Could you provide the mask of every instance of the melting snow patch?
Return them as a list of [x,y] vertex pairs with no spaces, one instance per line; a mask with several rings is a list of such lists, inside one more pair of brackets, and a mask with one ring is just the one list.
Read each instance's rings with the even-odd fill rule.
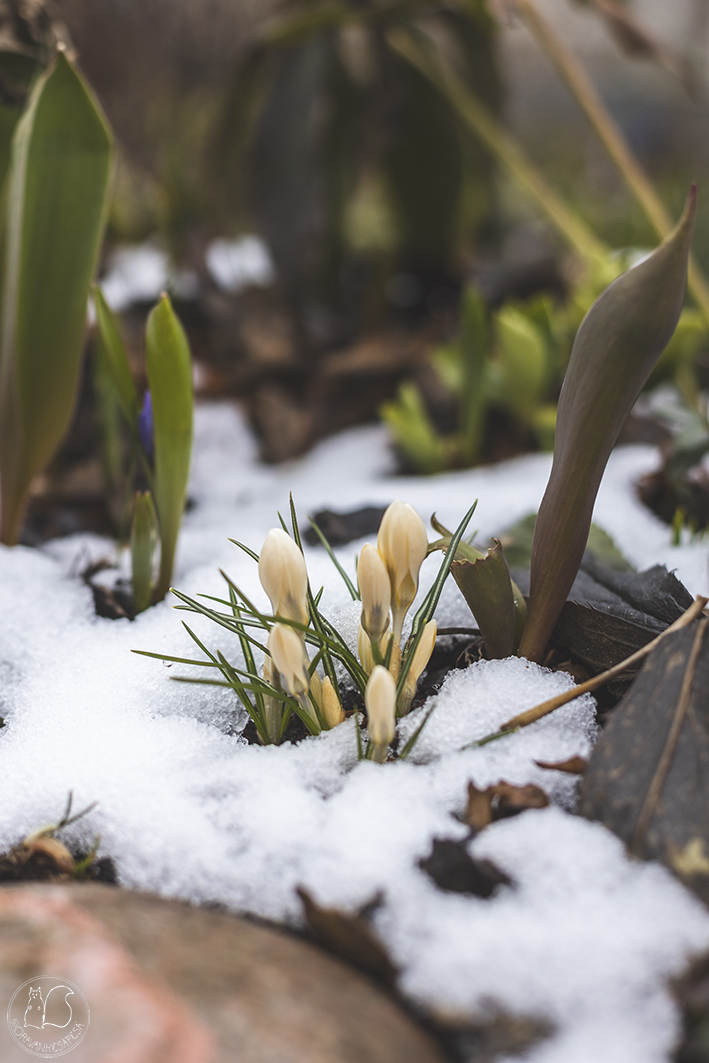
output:
[[[518,712],[567,688],[571,679],[519,659],[481,663],[451,674],[435,698],[435,709],[410,760],[384,765],[357,762],[353,720],[297,746],[251,747],[239,736],[245,720],[230,692],[169,682],[181,668],[131,654],[131,648],[193,657],[193,645],[168,601],[130,622],[95,618],[90,592],[74,574],[83,563],[111,551],[105,540],[83,535],[36,550],[0,548],[0,694],[6,726],[1,732],[0,847],[59,814],[71,788],[78,806],[98,799],[99,807],[72,831],[85,844],[99,831],[125,885],[198,901],[215,901],[276,920],[300,922],[299,884],[321,903],[352,910],[383,893],[375,925],[401,972],[401,989],[422,1008],[476,1018],[495,1008],[546,1019],[556,1032],[520,1057],[531,1063],[661,1063],[669,1057],[679,1021],[664,983],[698,950],[709,947],[709,914],[661,866],[630,861],[614,835],[573,815],[576,780],[535,764],[589,753],[597,731],[592,698],[580,699],[514,736],[478,748],[470,745]],[[302,518],[323,506],[340,509],[404,498],[426,518],[434,511],[452,526],[477,496],[480,542],[538,506],[549,472],[549,456],[535,454],[500,466],[421,479],[395,478],[383,431],[372,427],[347,432],[285,468],[262,468],[240,416],[230,405],[218,404],[199,408],[191,496],[179,549],[175,585],[189,593],[221,594],[220,567],[265,607],[254,563],[227,540],[235,537],[257,550],[293,491]],[[464,839],[467,831],[459,821],[471,779],[481,788],[499,780],[544,786],[553,806],[491,825],[469,844],[471,853],[494,861],[513,881],[487,900],[441,892],[418,866],[436,837]],[[693,592],[707,591],[706,549],[699,545],[671,548],[667,531],[635,503],[631,480],[654,465],[655,453],[646,447],[617,451],[611,459],[595,516],[636,563],[674,566]],[[352,642],[359,612],[323,550],[305,548],[312,584],[325,586],[324,609]],[[469,624],[467,609],[451,581],[438,606],[440,624]],[[197,618],[197,633],[238,661],[234,638]],[[338,550],[339,561],[352,573],[361,541]],[[421,594],[428,588],[441,560],[434,556],[424,565]],[[399,726],[404,737],[417,725],[423,710],[417,710]]]

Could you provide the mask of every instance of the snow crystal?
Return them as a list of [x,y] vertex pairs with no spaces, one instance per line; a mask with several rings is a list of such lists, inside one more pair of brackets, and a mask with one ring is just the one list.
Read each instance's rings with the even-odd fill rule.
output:
[[[631,861],[613,834],[573,815],[576,779],[535,764],[589,753],[597,731],[590,695],[570,704],[519,733],[479,748],[470,745],[520,711],[569,687],[570,678],[518,659],[480,663],[450,674],[435,698],[400,724],[403,739],[436,706],[409,760],[382,765],[357,761],[354,720],[297,746],[251,747],[240,735],[246,717],[229,691],[170,682],[190,669],[131,654],[132,648],[192,658],[197,650],[179,620],[186,617],[200,637],[238,661],[239,649],[231,634],[161,603],[132,622],[99,619],[77,572],[90,559],[113,555],[111,543],[83,534],[36,550],[0,548],[0,660],[3,768],[0,790],[0,847],[60,815],[70,788],[78,807],[98,800],[98,808],[72,828],[74,839],[89,843],[99,831],[125,885],[198,901],[220,901],[236,910],[297,924],[302,916],[296,888],[304,885],[320,903],[353,910],[382,894],[374,923],[400,971],[400,989],[422,1009],[475,1018],[496,1009],[547,1020],[555,1032],[520,1056],[527,1063],[662,1063],[670,1054],[679,1022],[665,983],[695,951],[709,946],[709,916],[699,903],[661,866]],[[397,478],[382,428],[358,428],[321,444],[308,456],[278,468],[263,468],[237,409],[223,402],[198,408],[191,494],[195,504],[185,519],[173,582],[188,595],[224,593],[219,567],[266,608],[254,563],[227,539],[233,537],[257,550],[293,492],[301,519],[321,507],[344,509],[401,498],[453,528],[476,496],[479,543],[537,508],[551,467],[549,455],[529,455],[498,466],[425,478]],[[552,806],[493,824],[467,845],[473,854],[494,861],[513,881],[487,900],[441,892],[418,866],[436,837],[465,840],[467,833],[460,821],[469,780],[482,787],[501,781],[538,784],[549,793]],[[706,548],[699,544],[671,547],[669,531],[635,501],[633,481],[658,461],[651,447],[631,447],[613,453],[594,516],[635,564],[667,563],[695,593],[708,590]],[[324,586],[323,609],[353,646],[359,611],[322,548],[305,548],[313,588]],[[441,625],[470,625],[470,613],[451,580],[436,612]],[[420,595],[429,587],[441,560],[438,554],[424,564]],[[336,551],[351,574],[361,540]]]

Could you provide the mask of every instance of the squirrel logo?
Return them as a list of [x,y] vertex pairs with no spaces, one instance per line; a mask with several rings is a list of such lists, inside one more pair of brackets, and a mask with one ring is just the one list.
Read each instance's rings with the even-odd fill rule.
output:
[[[69,986],[59,985],[49,989],[44,999],[40,987],[34,988],[30,986],[27,1006],[24,1018],[24,1025],[42,1029],[47,1026],[54,1026],[60,1028],[66,1028],[72,1020],[73,1011],[68,1001],[68,995],[73,995],[73,991]],[[64,997],[53,997],[50,1008],[50,999],[56,990],[66,990]],[[66,1017],[68,1010],[68,1016],[64,1022],[51,1021],[57,1019],[62,1019]]]

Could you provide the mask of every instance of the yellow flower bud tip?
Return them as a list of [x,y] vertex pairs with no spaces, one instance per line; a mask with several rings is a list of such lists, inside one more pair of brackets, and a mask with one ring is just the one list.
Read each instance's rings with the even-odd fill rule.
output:
[[420,640],[413,657],[407,677],[416,683],[429,662],[435,643],[437,632],[437,624],[435,620],[431,620],[424,627]]
[[404,617],[417,592],[420,568],[426,556],[428,547],[427,533],[423,521],[411,506],[399,500],[394,500],[386,510],[380,525],[377,542],[377,549],[385,564],[390,578],[394,636],[399,641]]
[[282,624],[276,624],[271,630],[267,642],[267,649],[278,672],[285,692],[301,700],[307,696],[310,680],[308,669],[308,659],[302,642],[295,630]]
[[418,681],[429,661],[434,648],[437,631],[437,625],[435,620],[431,620],[425,626],[406,677],[400,696],[398,707],[400,716],[409,712],[416,690]]
[[259,579],[271,602],[274,614],[307,625],[309,618],[309,611],[307,601],[308,578],[304,557],[296,543],[281,529],[270,529],[262,548],[259,560]]
[[322,692],[321,711],[327,728],[331,729],[345,720],[345,715],[337,692],[328,676],[322,680],[321,688]]
[[367,674],[371,674],[374,667],[374,661],[371,640],[360,623],[358,630],[358,652],[361,664]]
[[373,670],[367,685],[364,698],[367,711],[367,724],[369,736],[372,743],[376,748],[385,749],[393,739],[395,731],[396,683],[390,672],[384,666],[376,665]]
[[372,544],[366,544],[360,554],[357,569],[357,574],[362,604],[361,625],[372,640],[379,644],[389,625],[389,612],[391,600],[391,586],[387,568],[378,551]]

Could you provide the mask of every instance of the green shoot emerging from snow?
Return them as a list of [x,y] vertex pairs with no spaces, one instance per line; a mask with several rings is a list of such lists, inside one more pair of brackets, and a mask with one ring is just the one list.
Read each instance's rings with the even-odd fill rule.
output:
[[[177,608],[206,617],[239,638],[244,663],[232,664],[220,650],[211,651],[186,623],[186,629],[205,657],[197,660],[136,651],[151,657],[215,670],[221,678],[174,677],[183,682],[203,683],[232,689],[247,712],[262,744],[282,742],[292,716],[297,715],[311,736],[332,728],[346,719],[340,698],[337,668],[344,669],[366,707],[368,732],[366,747],[357,729],[359,758],[386,761],[395,730],[396,717],[409,712],[419,679],[431,656],[436,636],[436,623],[432,618],[458,545],[476,506],[472,506],[452,537],[436,579],[413,618],[409,636],[401,645],[404,619],[418,591],[419,571],[429,547],[423,522],[410,506],[397,500],[389,506],[382,519],[376,548],[366,544],[360,557],[357,576],[358,588],[337,565],[351,593],[363,601],[357,656],[318,607],[323,591],[314,596],[310,587],[295,509],[291,498],[291,533],[283,527],[270,530],[259,555],[242,543],[236,543],[258,564],[260,581],[271,602],[272,614],[263,613],[224,572],[228,598],[204,596],[211,605],[174,590],[181,603]],[[408,755],[421,729],[398,755]]]

